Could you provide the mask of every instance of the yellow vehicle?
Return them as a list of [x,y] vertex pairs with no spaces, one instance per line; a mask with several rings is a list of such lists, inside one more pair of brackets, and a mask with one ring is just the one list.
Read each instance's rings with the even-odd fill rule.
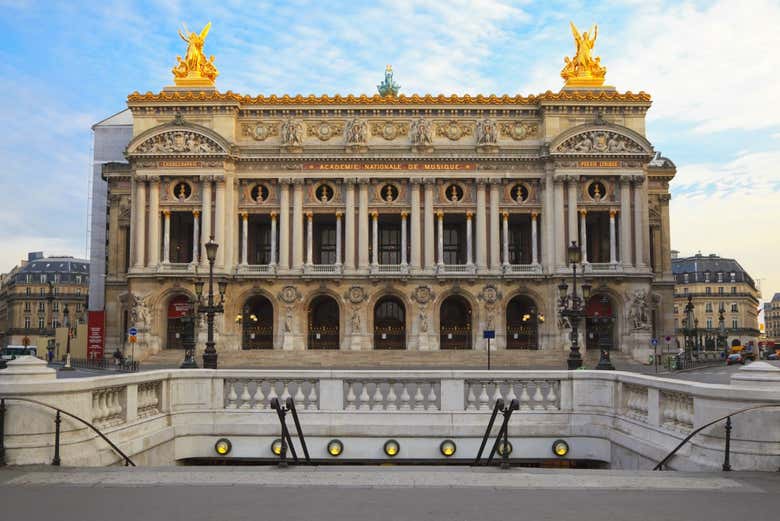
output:
[[730,347],[730,354],[741,354],[745,360],[755,361],[755,353],[754,349],[752,345],[745,346],[739,345],[735,345]]

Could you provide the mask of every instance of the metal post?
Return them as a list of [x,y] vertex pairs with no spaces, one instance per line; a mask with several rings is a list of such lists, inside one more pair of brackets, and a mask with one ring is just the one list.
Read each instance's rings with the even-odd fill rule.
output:
[[491,370],[491,355],[490,342],[490,338],[488,338],[487,341],[487,347],[488,355],[487,359],[488,363],[488,370]]
[[5,399],[0,399],[0,466],[5,466],[5,456],[4,435],[4,431],[5,405]]
[[730,442],[732,426],[731,423],[731,418],[730,416],[726,418],[725,433],[725,441],[724,462],[722,466],[722,471],[731,471],[730,458]]
[[[502,452],[502,457],[501,468],[506,470],[510,468],[509,459],[509,455],[508,446],[509,448],[508,439],[508,425],[504,430],[503,437],[504,449]],[[510,409],[503,414],[508,415],[506,416],[511,416],[511,409]]]
[[214,260],[209,259],[209,282],[207,312],[207,339],[205,351],[203,355],[203,368],[217,369],[217,356],[214,339],[214,317],[215,311],[213,287],[213,282]]
[[61,415],[59,410],[57,410],[55,420],[55,450],[54,457],[52,461],[52,465],[56,466],[60,466],[60,435]]

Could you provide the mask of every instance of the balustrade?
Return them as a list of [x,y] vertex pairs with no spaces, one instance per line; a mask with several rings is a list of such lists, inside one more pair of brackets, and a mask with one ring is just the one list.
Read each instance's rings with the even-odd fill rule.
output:
[[140,418],[155,415],[160,413],[160,409],[162,386],[161,381],[143,383],[138,385],[137,396],[137,416]]
[[438,380],[415,381],[387,380],[365,380],[355,381],[344,381],[344,409],[350,411],[356,410],[365,411],[428,411],[441,409],[440,390],[440,384]]
[[126,387],[111,387],[107,388],[103,388],[92,391],[92,423],[99,427],[107,427],[121,424],[125,422],[126,392]]
[[622,395],[621,412],[628,417],[636,419],[645,422],[647,421],[649,408],[648,399],[648,392],[647,388],[629,384],[623,384],[622,389]]
[[289,397],[293,398],[299,409],[304,410],[319,410],[319,381],[315,380],[297,379],[226,379],[224,383],[225,409],[239,409],[270,410],[270,400],[277,397],[282,403]]
[[560,382],[556,380],[467,380],[465,386],[466,397],[465,404],[465,409],[471,411],[477,410],[486,411],[491,409],[497,399],[502,399],[507,403],[514,399],[518,399],[520,406],[520,411],[533,411],[560,410]]
[[694,406],[693,397],[684,393],[661,391],[660,395],[661,419],[663,426],[669,429],[680,431],[688,431],[693,428],[694,410]]

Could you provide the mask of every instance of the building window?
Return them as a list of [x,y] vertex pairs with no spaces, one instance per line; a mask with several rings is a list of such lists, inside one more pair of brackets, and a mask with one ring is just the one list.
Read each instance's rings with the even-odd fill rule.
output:
[[45,310],[45,306],[44,302],[39,302],[38,305],[38,312],[44,312]]
[[710,274],[709,272],[705,272],[705,283],[709,283],[710,281]]
[[25,292],[27,296],[30,296],[32,292],[30,287],[25,287],[26,291]]
[[684,294],[688,294],[688,289],[687,287],[683,289]]
[[54,286],[54,292],[53,290],[54,295],[58,295],[59,293],[59,287]]
[[39,317],[38,320],[38,329],[44,329],[45,325],[45,320],[43,317]]
[[31,318],[29,317],[25,317],[24,320],[24,328],[26,329],[30,329],[31,327]]
[[45,273],[40,275],[40,283],[45,284],[47,280],[47,277]]
[[80,275],[76,275],[76,284],[82,284],[82,276]]
[[705,292],[705,294],[710,295],[711,293],[711,287],[706,287]]
[[77,313],[81,313],[82,311],[82,304],[78,303],[76,307],[76,311]]
[[737,288],[735,287],[731,287],[731,292],[732,294],[736,294],[737,292]]
[[718,272],[717,275],[717,281],[719,282],[723,282],[723,274],[722,272]]
[[689,276],[687,273],[683,275],[683,279],[686,284],[689,282]]
[[25,302],[24,305],[24,311],[26,312],[30,312],[31,310],[31,303],[29,302]]
[[718,290],[718,294],[722,295],[723,293],[724,295],[724,289],[723,287],[719,287]]
[[32,281],[32,275],[30,274],[26,274],[25,278],[25,282],[27,283],[31,283]]
[[39,288],[39,294],[42,298],[43,297],[45,296],[45,289],[43,288]]
[[708,329],[712,329],[713,327],[713,320],[709,318],[706,321],[706,328]]
[[719,302],[719,312],[724,312],[725,310],[725,305],[722,301],[720,304]]
[[735,276],[736,276],[735,272],[731,272],[730,275],[730,282],[735,282]]
[[738,312],[738,304],[736,303],[732,303],[731,306],[731,312]]
[[677,330],[678,328],[678,320],[676,317],[674,320],[674,329]]
[[732,319],[732,327],[733,329],[737,329],[738,327],[738,320],[736,319]]
[[[76,294],[80,296],[81,294],[81,288],[77,288],[76,290]],[[722,288],[721,289],[722,291]]]
[[56,329],[57,328],[59,327],[59,322],[57,318],[53,318],[51,327]]
[[674,315],[675,314],[679,313],[679,310],[678,306],[675,305],[673,311]]
[[60,279],[60,275],[59,273],[55,273],[54,275],[53,273],[53,281],[54,283],[58,283]]
[[55,312],[59,312],[59,303],[55,301],[52,305],[52,311]]

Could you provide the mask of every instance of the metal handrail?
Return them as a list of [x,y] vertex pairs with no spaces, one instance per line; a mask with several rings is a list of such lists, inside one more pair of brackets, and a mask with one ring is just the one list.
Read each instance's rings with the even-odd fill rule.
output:
[[311,464],[311,460],[302,430],[293,399],[289,397],[286,399],[284,408],[280,403],[278,398],[275,397],[270,400],[270,405],[277,413],[281,428],[281,447],[279,456],[280,458],[279,467],[287,467],[286,453],[288,446],[293,457],[294,462],[298,464],[298,457],[286,424],[286,413],[291,411],[298,437],[301,444],[306,462]]
[[4,426],[5,401],[10,400],[26,402],[46,407],[57,411],[57,415],[55,419],[56,426],[55,449],[55,457],[53,464],[59,466],[59,431],[60,414],[64,414],[82,423],[90,428],[112,447],[125,461],[125,466],[136,466],[134,462],[104,434],[91,423],[76,415],[48,404],[33,399],[8,396],[0,397],[0,465],[5,465]]
[[724,462],[722,468],[725,471],[730,471],[731,467],[729,462],[730,454],[731,417],[741,413],[753,410],[776,407],[780,407],[778,404],[765,404],[763,405],[753,406],[735,411],[727,415],[714,420],[695,429],[654,467],[654,471],[664,470],[664,467],[668,462],[677,452],[681,448],[694,436],[703,430],[711,426],[724,420],[727,420],[726,428],[726,432],[724,456]]
[[499,397],[496,402],[478,453],[473,464],[474,466],[479,465],[486,444],[498,413],[502,413],[503,417],[502,424],[496,437],[488,458],[485,465],[490,465],[503,438],[504,448],[501,454],[502,458],[501,467],[505,469],[509,468],[508,453],[508,424],[513,412],[519,409],[519,401],[516,399],[511,400],[508,406],[504,407],[505,401]]

